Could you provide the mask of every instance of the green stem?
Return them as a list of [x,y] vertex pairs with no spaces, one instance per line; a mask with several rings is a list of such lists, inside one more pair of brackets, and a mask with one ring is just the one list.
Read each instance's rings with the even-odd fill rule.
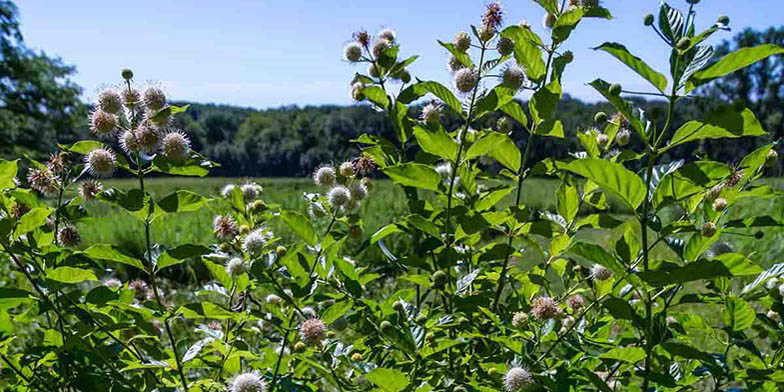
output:
[[288,343],[288,339],[293,323],[294,318],[296,313],[292,310],[288,322],[288,326],[285,331],[284,338],[278,356],[270,385],[270,392],[274,392],[276,387],[276,383],[279,373],[280,367],[285,350]]

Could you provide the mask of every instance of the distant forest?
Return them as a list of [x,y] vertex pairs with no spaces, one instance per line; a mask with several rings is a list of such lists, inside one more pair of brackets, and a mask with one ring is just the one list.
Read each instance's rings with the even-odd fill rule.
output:
[[[350,106],[288,107],[260,110],[223,105],[191,103],[189,110],[175,121],[174,126],[187,132],[195,149],[222,165],[211,173],[220,176],[304,176],[324,162],[345,160],[358,156],[361,146],[349,141],[364,133],[375,134],[394,140],[390,125],[382,115],[363,103]],[[68,79],[77,71],[60,59],[27,48],[19,29],[17,8],[9,1],[0,1],[0,157],[9,158],[25,155],[35,159],[43,159],[56,149],[58,143],[68,143],[90,136],[87,127],[88,106],[78,99],[82,89]],[[784,56],[774,56],[702,88],[700,93],[704,98],[683,100],[675,119],[679,125],[682,118],[697,118],[720,105],[743,99],[755,112],[770,136],[746,140],[696,142],[680,146],[675,154],[681,156],[704,156],[731,163],[760,145],[784,137]],[[542,138],[537,143],[532,162],[546,156],[562,157],[581,149],[576,133],[592,126],[594,113],[601,110],[611,114],[609,105],[587,103],[566,96],[559,108],[559,117],[563,122],[567,140]],[[784,26],[763,31],[746,30],[717,46],[715,58],[719,58],[732,49],[768,43],[784,45]],[[665,108],[662,102],[632,98],[660,127]],[[527,140],[520,124],[515,124],[513,138],[522,147]],[[450,130],[456,127],[458,118],[446,116],[444,126]],[[496,116],[474,126],[493,127]],[[419,107],[413,107],[409,115],[418,116]]]

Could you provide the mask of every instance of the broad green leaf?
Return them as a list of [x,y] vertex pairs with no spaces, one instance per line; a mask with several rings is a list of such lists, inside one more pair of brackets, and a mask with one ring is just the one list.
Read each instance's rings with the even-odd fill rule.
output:
[[431,167],[427,165],[415,163],[407,163],[384,168],[383,172],[395,182],[401,185],[414,187],[431,190],[437,190],[441,179],[440,175]]
[[731,327],[735,331],[742,331],[752,326],[756,316],[755,312],[748,302],[732,294],[727,300],[723,314],[723,320],[726,325]]
[[388,224],[380,229],[375,233],[371,236],[370,243],[374,244],[380,240],[391,234],[403,232],[398,226],[397,224]]
[[466,154],[466,159],[470,159],[484,155],[490,155],[500,163],[514,172],[516,172],[520,169],[521,161],[521,155],[519,150],[512,140],[505,134],[491,131],[486,135],[473,143]]
[[387,97],[385,90],[378,86],[370,86],[362,89],[362,95],[372,102],[378,106],[383,109],[387,108],[389,104],[389,97]]
[[212,252],[210,248],[201,245],[189,244],[184,244],[165,251],[159,255],[156,261],[156,269],[161,270],[170,266],[177,265],[190,258],[202,256]]
[[91,280],[93,281],[98,280],[94,273],[90,270],[65,266],[61,266],[49,271],[46,276],[48,279],[64,283],[71,284],[79,283],[84,281]]
[[324,323],[330,324],[337,320],[348,312],[354,305],[354,301],[350,299],[345,301],[337,302],[328,308],[324,313],[321,318]]
[[631,363],[635,363],[642,360],[646,357],[645,349],[638,347],[616,347],[601,355],[600,358],[613,359],[619,361],[623,361]]
[[164,211],[169,213],[182,212],[190,212],[197,211],[206,204],[209,199],[203,196],[187,190],[178,190],[158,201],[158,206]]
[[209,271],[214,279],[221,283],[227,290],[232,288],[232,279],[230,275],[226,272],[225,266],[214,263],[202,257],[202,261]]
[[95,149],[102,148],[106,147],[105,144],[98,141],[90,140],[83,140],[75,143],[71,145],[64,145],[60,146],[65,150],[77,153],[82,155],[86,155],[90,152]]
[[511,101],[501,107],[502,111],[517,121],[527,128],[528,126],[527,117],[523,109],[516,101]]
[[784,48],[774,44],[764,44],[759,46],[743,48],[730,53],[709,67],[692,75],[689,91],[695,87],[706,83],[711,80],[716,79],[765,59],[770,56],[784,53]]
[[441,46],[445,48],[460,61],[461,64],[468,68],[473,68],[474,66],[469,55],[467,53],[459,51],[455,48],[454,44],[450,43],[446,43],[439,40],[437,41]]
[[602,79],[597,79],[588,84],[601,94],[622,114],[627,118],[632,128],[642,139],[647,141],[647,133],[646,135],[647,126],[641,122],[639,118],[634,115],[634,108],[631,103],[618,96],[609,93],[610,84]]
[[405,104],[410,103],[420,98],[428,93],[431,93],[440,99],[453,110],[458,114],[462,114],[462,105],[460,102],[449,89],[437,82],[433,81],[425,81],[417,83],[411,85],[402,91],[398,97],[398,101]]
[[440,126],[438,129],[432,130],[418,125],[414,127],[414,136],[416,137],[418,145],[426,152],[455,162],[457,158],[458,145]]
[[680,11],[669,6],[666,2],[662,1],[660,5],[660,9],[658,21],[659,23],[659,28],[661,32],[671,43],[675,44],[683,35],[685,23],[683,15]]
[[203,177],[209,174],[210,169],[221,166],[206,159],[192,150],[188,157],[183,161],[174,161],[168,160],[163,154],[157,154],[153,160],[152,170],[158,172],[179,176],[184,176]]
[[538,127],[540,123],[548,121],[554,121],[556,112],[557,105],[561,98],[562,94],[562,89],[558,80],[554,80],[544,87],[536,91],[529,102],[529,107],[530,113],[533,119],[533,127]]
[[542,56],[541,48],[543,45],[541,38],[529,28],[525,28],[520,26],[511,26],[506,28],[501,32],[501,36],[510,38],[515,42],[514,54],[515,60],[525,71],[527,76],[533,81],[537,81],[543,78],[546,72],[546,66]]
[[5,311],[9,309],[13,308],[23,303],[28,302],[36,298],[31,293],[24,290],[12,287],[0,287],[0,310]]
[[583,12],[582,8],[578,7],[569,10],[559,16],[552,29],[552,37],[555,42],[562,42],[566,40],[583,17]]
[[115,262],[117,262],[135,267],[141,270],[145,269],[142,261],[134,257],[123,254],[117,247],[107,244],[96,244],[84,250],[83,253],[93,258]]
[[482,196],[480,200],[476,203],[475,207],[477,211],[484,211],[489,209],[505,198],[508,194],[512,192],[513,188],[507,187],[490,192],[486,195]]
[[[645,281],[655,287],[662,287],[673,284],[683,284],[689,282],[701,280],[707,280],[722,277],[730,278],[734,276],[744,275],[748,275],[747,271],[755,270],[756,265],[745,263],[732,264],[738,260],[723,260],[719,259],[715,260],[706,260],[702,259],[697,261],[689,262],[684,265],[679,265],[667,262],[661,263],[658,269],[645,272],[639,272],[638,275]],[[739,273],[737,275],[733,273],[733,270]]]
[[645,197],[645,185],[640,177],[624,167],[620,164],[597,158],[584,158],[575,160],[567,164],[564,169],[580,175],[589,179],[598,185],[606,191],[610,192],[624,201],[634,210],[641,204]]
[[557,0],[533,0],[537,3],[544,8],[546,12],[553,13],[557,13],[559,8],[559,4]]
[[293,211],[282,211],[279,216],[293,232],[311,246],[315,246],[318,241],[315,231],[310,220],[300,213]]
[[16,187],[14,180],[18,172],[18,160],[8,161],[0,159],[0,190],[10,189]]
[[477,100],[475,110],[475,114],[472,120],[475,120],[481,118],[485,115],[497,111],[512,101],[517,91],[507,87],[501,86],[497,86]]
[[30,232],[46,224],[46,220],[54,210],[52,208],[44,207],[39,207],[32,209],[21,217],[14,231],[14,237],[15,239],[22,235]]
[[617,278],[625,277],[633,285],[637,287],[642,287],[642,282],[636,275],[632,274],[627,275],[627,268],[612,254],[599,245],[582,242],[575,242],[569,247],[568,251],[573,254],[581,257],[591,264],[586,265],[590,267],[594,264],[599,264],[613,271]]
[[648,81],[660,91],[663,93],[667,86],[667,80],[664,75],[656,71],[649,66],[642,60],[629,52],[626,47],[620,44],[612,42],[607,42],[593,49],[596,50],[602,50],[612,55],[638,74]]
[[397,369],[375,368],[364,376],[364,378],[376,385],[380,390],[387,392],[399,392],[405,389],[409,383],[408,377],[404,373]]
[[556,192],[556,204],[558,213],[565,218],[567,222],[571,222],[577,215],[579,208],[579,196],[576,187],[563,182]]
[[689,121],[678,129],[675,133],[666,149],[669,149],[681,144],[696,140],[704,139],[735,138],[747,136],[760,136],[766,134],[753,112],[749,109],[745,109],[741,112],[737,112],[729,106],[725,106],[719,111],[713,113],[706,119],[702,121]]

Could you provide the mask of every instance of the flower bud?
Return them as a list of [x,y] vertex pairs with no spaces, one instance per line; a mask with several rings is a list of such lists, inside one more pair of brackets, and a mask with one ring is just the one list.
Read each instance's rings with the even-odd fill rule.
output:
[[617,144],[621,146],[625,146],[629,143],[631,135],[630,131],[627,129],[621,129],[616,135],[616,139]]
[[343,162],[339,167],[339,172],[341,176],[346,177],[352,177],[354,174],[354,170],[353,165],[349,162]]
[[495,28],[491,26],[483,26],[479,29],[478,34],[478,38],[482,41],[490,41],[495,36],[496,32]]
[[543,27],[547,29],[551,29],[555,24],[557,20],[557,16],[555,14],[551,13],[546,13],[543,18]]
[[476,71],[466,68],[458,70],[455,74],[454,81],[455,86],[457,90],[463,93],[468,93],[472,91],[476,85],[478,81],[478,75]]
[[702,228],[701,232],[702,236],[707,237],[711,237],[715,235],[717,230],[715,223],[708,221],[710,222],[705,222]]
[[690,47],[691,43],[690,39],[687,37],[683,37],[678,41],[676,45],[677,49],[682,51],[686,50]]
[[501,37],[498,41],[496,47],[499,53],[503,56],[509,55],[513,52],[514,48],[514,41],[507,37]]
[[357,62],[361,60],[362,56],[362,48],[359,43],[355,42],[350,42],[352,43],[347,44],[344,50],[344,58],[351,62]]
[[777,163],[779,155],[777,151],[773,149],[771,149],[766,156],[766,160],[765,164],[767,167],[771,167],[775,165]]
[[644,25],[647,26],[651,26],[654,22],[654,15],[650,13],[648,13],[644,18]]
[[510,88],[515,90],[519,90],[522,86],[525,80],[525,75],[522,69],[518,67],[514,66],[508,66],[504,71],[502,77],[503,85]]
[[279,245],[276,249],[276,253],[278,257],[282,257],[286,255],[287,251],[286,247]]
[[299,341],[301,342],[297,342],[294,346],[294,352],[301,353],[305,351],[307,347],[307,345],[303,342]]
[[595,123],[599,124],[603,124],[607,121],[608,117],[606,113],[600,111],[595,114],[594,119]]
[[688,3],[694,5],[698,4],[701,1],[699,0],[687,0]]
[[717,23],[724,26],[728,26],[730,23],[730,19],[729,17],[725,15],[721,15],[717,20]]
[[724,210],[726,208],[727,204],[727,200],[724,198],[717,198],[713,203],[712,205],[712,209],[716,212],[720,212]]
[[250,213],[258,213],[264,211],[267,207],[266,203],[262,200],[255,200],[250,203],[248,203],[247,208]]
[[466,52],[469,48],[471,43],[471,39],[470,35],[466,32],[460,32],[455,35],[454,41],[454,45],[455,49],[461,52]]
[[357,362],[363,359],[361,353],[357,352],[354,352],[351,357],[352,361]]
[[446,285],[448,278],[447,274],[443,271],[439,270],[434,273],[431,278],[434,287],[438,288],[442,288]]
[[380,325],[380,327],[381,331],[385,332],[389,331],[392,327],[392,324],[388,321],[384,320]]
[[124,80],[130,80],[132,79],[134,75],[132,70],[128,68],[126,68],[121,71],[121,75]]
[[497,376],[498,372],[498,369],[494,367],[487,369],[487,374],[492,377]]
[[512,127],[512,123],[509,117],[504,116],[504,117],[499,118],[496,124],[498,131],[502,133],[508,133],[511,131]]
[[617,83],[613,84],[609,87],[609,94],[613,96],[618,96],[620,95],[622,91],[622,87],[621,84]]
[[606,148],[610,141],[609,136],[603,133],[601,133],[597,135],[596,140],[599,145],[603,148]]
[[431,103],[422,108],[421,119],[428,125],[436,125],[439,123],[442,110],[441,104],[436,103]]

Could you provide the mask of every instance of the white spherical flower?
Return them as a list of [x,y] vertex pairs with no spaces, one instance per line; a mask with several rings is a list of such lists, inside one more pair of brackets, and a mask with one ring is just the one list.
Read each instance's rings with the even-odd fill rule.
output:
[[478,81],[478,73],[472,69],[464,68],[459,70],[455,73],[454,82],[455,87],[458,91],[463,93],[467,93],[472,91],[476,85]]
[[258,372],[248,372],[236,376],[231,380],[229,388],[230,392],[262,392],[266,391],[266,383]]
[[107,88],[98,93],[97,99],[98,103],[97,104],[100,109],[101,110],[108,113],[116,114],[121,111],[123,106],[122,99],[119,93],[115,89],[111,88]]
[[381,38],[377,40],[376,40],[373,45],[371,50],[373,55],[375,58],[379,58],[383,54],[385,50],[391,47],[391,43],[390,41],[386,39]]
[[247,183],[240,186],[240,188],[244,196],[245,200],[249,200],[257,198],[262,193],[263,189],[259,184],[255,183]]
[[594,280],[600,281],[604,281],[612,277],[613,273],[610,269],[598,264],[592,266],[591,275]]
[[141,95],[138,90],[132,88],[128,89],[123,89],[122,94],[121,92],[123,105],[130,109],[138,106],[141,101]]
[[148,126],[142,125],[135,132],[136,141],[138,145],[138,149],[143,152],[147,154],[151,154],[159,148],[162,138],[160,133],[157,129]]
[[441,115],[442,109],[441,105],[434,102],[427,105],[422,109],[421,118],[426,124],[431,125],[435,125],[439,123]]
[[178,130],[167,134],[163,139],[161,149],[164,155],[167,158],[174,161],[184,161],[190,149],[190,141],[186,135]]
[[231,197],[233,191],[238,187],[234,184],[227,184],[222,188],[220,193],[222,197],[227,198]]
[[229,260],[226,266],[226,272],[231,276],[235,277],[240,275],[246,271],[246,266],[244,260],[240,258],[233,258]]
[[504,71],[502,77],[504,87],[505,86],[517,90],[521,88],[525,80],[525,75],[522,69],[518,67],[514,66],[508,66]]
[[349,191],[350,195],[352,201],[359,201],[365,198],[368,192],[366,187],[360,183],[355,183],[349,187]]
[[629,130],[624,128],[624,129],[619,130],[617,134],[615,139],[619,146],[625,146],[629,143],[631,135],[631,134]]
[[59,230],[57,234],[58,243],[63,246],[69,247],[73,247],[79,244],[81,240],[81,236],[76,227],[71,225],[63,225]]
[[453,42],[455,49],[461,52],[465,52],[469,49],[471,42],[471,36],[466,32],[460,32],[456,34]]
[[355,42],[350,42],[344,49],[344,55],[345,59],[351,62],[357,62],[361,60],[362,56],[362,48],[359,43]]
[[506,375],[504,379],[504,383],[505,389],[509,392],[515,392],[524,390],[526,388],[530,387],[534,384],[534,380],[530,372],[524,368],[518,367],[514,367],[509,370]]
[[528,314],[524,312],[515,312],[512,319],[512,326],[516,328],[521,328],[528,322],[529,318]]
[[300,326],[300,333],[303,340],[313,344],[321,342],[326,336],[327,327],[323,321],[317,318],[309,318],[303,322]]
[[336,173],[334,168],[330,166],[321,166],[314,172],[313,176],[313,180],[316,185],[328,187],[334,185],[336,178]]
[[346,205],[351,199],[350,193],[348,189],[343,186],[339,185],[334,187],[328,192],[327,197],[330,204],[333,208],[340,207]]
[[271,238],[271,233],[263,228],[259,228],[251,232],[244,237],[242,243],[242,247],[243,251],[252,255],[258,255],[263,249]]
[[27,178],[30,188],[44,194],[52,193],[57,190],[57,178],[52,171],[45,167],[43,168],[31,168],[28,172]]
[[344,162],[340,164],[339,168],[339,172],[341,176],[346,177],[352,177],[355,173],[353,165],[351,162]]
[[450,178],[452,172],[452,168],[450,163],[442,163],[435,167],[435,171],[441,176],[441,178],[445,180]]
[[465,66],[456,56],[452,55],[451,54],[448,58],[447,63],[447,67],[448,71],[452,72],[456,72],[460,70],[465,68]]
[[273,294],[269,294],[265,299],[268,304],[271,304],[276,305],[281,303],[282,301],[281,297],[280,297],[277,295]]
[[394,30],[390,29],[387,28],[380,31],[377,35],[380,38],[386,40],[390,42],[395,42],[396,40],[396,33]]
[[148,86],[143,93],[142,98],[143,102],[147,109],[151,112],[156,112],[164,108],[166,104],[166,98],[165,94],[162,89],[156,86]]
[[603,133],[599,133],[596,137],[597,144],[602,147],[606,147],[610,141],[609,136]]
[[99,148],[91,151],[86,155],[84,160],[87,169],[93,176],[100,177],[109,177],[114,173],[116,166],[116,159],[115,154],[111,151],[103,148]]
[[79,194],[84,201],[90,201],[95,199],[103,190],[103,186],[101,183],[91,180],[86,180],[81,182],[79,186]]
[[110,135],[115,132],[119,124],[119,118],[114,114],[101,110],[96,110],[91,113],[90,120],[90,129],[98,136],[105,136]]
[[125,153],[129,155],[132,155],[138,152],[140,149],[139,143],[137,142],[135,133],[130,130],[126,130],[121,134],[119,138],[119,142],[120,146]]

